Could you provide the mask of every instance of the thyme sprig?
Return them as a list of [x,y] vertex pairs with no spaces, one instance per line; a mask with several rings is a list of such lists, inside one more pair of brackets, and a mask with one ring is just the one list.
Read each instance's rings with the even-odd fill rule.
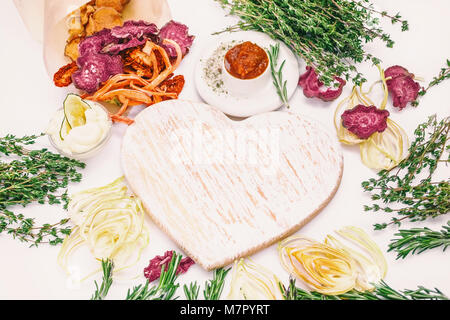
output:
[[446,67],[442,68],[441,69],[439,74],[433,78],[433,79],[428,85],[426,88],[424,87],[420,90],[418,94],[418,98],[413,102],[412,103],[413,106],[418,106],[419,102],[419,98],[423,96],[427,93],[429,89],[439,84],[445,80],[450,78],[450,59],[446,59]]
[[32,247],[45,243],[56,245],[62,242],[64,237],[70,233],[70,227],[64,227],[69,219],[63,219],[56,223],[37,226],[34,218],[27,217],[22,214],[17,214],[12,211],[13,207],[20,206],[24,207],[32,203],[62,204],[65,208],[68,203],[67,189],[63,193],[60,189],[66,189],[70,182],[79,182],[83,176],[77,170],[86,167],[84,163],[55,154],[45,149],[37,150],[31,150],[24,147],[34,144],[41,135],[35,135],[20,137],[9,135],[0,138],[0,234],[5,233],[20,241],[30,243]]
[[[394,215],[389,222],[374,224],[375,230],[381,230],[390,225],[400,226],[405,219],[411,222],[422,221],[444,215],[450,212],[450,178],[434,181],[433,176],[440,163],[448,165],[450,161],[450,146],[448,145],[450,129],[450,116],[439,121],[435,114],[425,122],[419,125],[414,132],[415,138],[409,149],[409,155],[398,166],[388,170],[378,172],[378,179],[372,178],[362,183],[363,189],[371,194],[371,199],[376,203],[364,206],[364,211],[381,211]],[[443,232],[436,232],[426,228],[413,228],[409,230],[401,230],[396,234],[397,238],[393,239],[389,246],[389,251],[397,251],[397,258],[404,258],[410,254],[418,254],[437,247],[443,247],[443,251],[449,244],[449,233],[446,226]]]
[[362,292],[354,289],[341,295],[325,295],[318,292],[312,292],[296,287],[295,280],[291,278],[287,288],[280,284],[285,299],[288,300],[448,300],[448,297],[442,293],[439,289],[428,289],[420,285],[417,289],[413,290],[405,289],[407,290],[398,291],[390,287],[387,283],[382,280],[379,284],[375,285],[375,289],[371,292],[370,291]]
[[376,11],[369,0],[309,0],[299,1],[277,0],[216,0],[232,15],[238,16],[241,20],[235,25],[231,26],[220,32],[231,32],[243,30],[253,30],[263,32],[275,39],[281,40],[287,45],[310,66],[315,68],[324,84],[329,86],[333,83],[335,76],[345,76],[346,80],[352,79],[355,85],[367,81],[354,65],[364,61],[371,61],[375,64],[379,64],[381,60],[364,50],[364,44],[379,39],[388,47],[393,47],[394,43],[389,34],[380,27],[380,19],[389,19],[394,24],[400,23],[402,32],[408,30],[408,22],[402,19],[401,14],[391,15],[384,11]]
[[426,227],[422,228],[413,228],[404,230],[400,230],[395,235],[396,237],[390,242],[388,251],[397,251],[397,259],[404,258],[410,255],[419,254],[425,251],[441,247],[444,252],[450,245],[450,221],[448,221],[446,225],[443,226],[441,231],[435,231]]
[[[448,145],[450,126],[450,117],[438,121],[435,115],[429,117],[428,121],[419,125],[415,131],[415,139],[411,144],[408,157],[397,166],[389,170],[383,170],[378,173],[378,179],[373,178],[363,182],[362,186],[365,191],[370,192],[372,201],[380,201],[386,205],[375,203],[364,207],[364,211],[382,211],[395,214],[389,223],[376,224],[374,229],[379,230],[393,224],[400,226],[403,220],[408,220],[412,222],[420,221],[446,214],[450,211],[450,179],[434,181],[432,176],[440,163],[448,164],[450,160],[450,153],[446,158],[442,156],[450,149]],[[389,205],[396,203],[396,207]]]
[[94,282],[96,289],[94,293],[91,298],[91,300],[104,300],[108,293],[113,283],[113,276],[114,264],[112,260],[110,259],[102,259],[102,272],[103,270],[102,282],[100,286],[98,285],[97,281]]
[[280,44],[278,43],[275,45],[270,45],[270,49],[267,51],[269,58],[272,78],[273,80],[273,84],[276,89],[277,93],[286,108],[290,108],[289,103],[289,99],[287,91],[287,82],[285,79],[283,82],[283,70],[286,60],[282,62],[277,70],[278,64],[279,52],[280,48]]

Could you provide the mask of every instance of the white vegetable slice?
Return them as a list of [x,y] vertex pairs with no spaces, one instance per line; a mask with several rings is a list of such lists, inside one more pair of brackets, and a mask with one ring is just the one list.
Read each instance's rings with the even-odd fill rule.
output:
[[345,245],[345,244],[329,234],[325,239],[325,243],[336,248],[338,248],[350,255],[355,261],[358,268],[358,275],[355,289],[362,291],[370,291],[374,289],[373,284],[377,284],[386,276],[387,270],[387,263],[385,257],[376,243],[369,238],[368,234],[361,229],[356,227],[348,226],[336,231],[339,236],[357,246],[358,250]]
[[297,236],[286,239],[279,244],[278,249],[282,265],[290,274],[294,275],[314,291],[330,295],[337,295],[342,294],[354,288],[356,283],[357,271],[354,260],[343,251],[316,241]]
[[231,300],[283,300],[283,295],[280,286],[280,281],[273,273],[262,266],[256,264],[250,260],[239,259],[241,260],[235,262],[233,269],[233,275],[231,285],[230,292],[227,298]]
[[[71,219],[76,225],[73,229],[71,235],[66,238],[58,256],[58,262],[67,271],[69,256],[82,245],[87,245],[96,260],[108,258],[113,260],[115,264],[115,270],[118,271],[131,266],[139,260],[141,252],[148,244],[149,240],[148,231],[144,224],[145,214],[141,202],[138,198],[126,195],[128,190],[123,178],[119,178],[107,186],[86,190],[71,196],[68,208]],[[134,260],[130,259],[134,256]]]

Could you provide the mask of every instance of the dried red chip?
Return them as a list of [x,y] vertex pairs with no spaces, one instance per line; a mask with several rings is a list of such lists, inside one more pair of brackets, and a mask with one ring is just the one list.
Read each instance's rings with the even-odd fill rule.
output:
[[167,93],[175,93],[178,95],[182,92],[185,82],[184,76],[182,75],[178,75],[174,77],[166,80],[160,85],[160,89]]
[[64,87],[69,86],[72,82],[72,76],[78,69],[78,67],[75,61],[74,61],[60,68],[54,75],[54,84],[59,87]]
[[398,107],[402,109],[410,102],[416,101],[420,89],[420,85],[414,81],[414,74],[410,73],[406,68],[396,65],[386,69],[384,73],[385,77],[389,78],[386,82],[389,91],[393,99],[393,103],[394,107]]
[[[144,270],[144,275],[148,280],[150,282],[154,281],[159,278],[161,274],[161,269],[163,265],[166,271],[169,264],[173,257],[173,251],[168,251],[162,256],[156,256],[155,258],[151,259],[149,264]],[[191,258],[187,257],[181,260],[176,272],[177,275],[187,272],[190,267],[195,263]]]
[[[159,35],[162,41],[164,39],[169,39],[175,41],[180,47],[184,57],[188,52],[193,43],[195,37],[188,33],[189,29],[186,25],[170,20],[166,25],[161,28]],[[177,57],[176,51],[174,47],[169,45],[162,45],[165,49],[170,57]]]
[[[399,76],[407,76],[413,78],[414,78],[414,74],[410,73],[409,72],[407,69],[401,66],[397,65],[387,68],[384,72],[385,78],[389,78],[393,79]],[[386,81],[389,82],[389,80]]]
[[370,106],[368,107],[360,104],[353,108],[344,112],[341,117],[342,121],[342,125],[350,131],[361,139],[366,139],[370,137],[373,133],[378,132],[383,132],[387,127],[387,119],[389,116],[389,112],[386,110],[382,110],[378,109],[374,106]]
[[338,98],[342,94],[342,90],[346,83],[345,80],[335,76],[335,80],[339,83],[339,88],[328,88],[324,91],[323,84],[319,79],[317,74],[313,67],[307,66],[306,68],[307,72],[300,76],[299,82],[299,86],[303,87],[303,92],[306,97],[311,98],[315,97],[327,102],[332,101]]
[[335,81],[339,82],[339,86],[337,89],[333,89],[329,88],[325,91],[319,91],[319,95],[318,97],[322,100],[328,102],[328,101],[332,101],[338,98],[342,93],[343,87],[345,86],[346,82],[345,80],[338,77],[335,77]]
[[299,82],[299,86],[303,87],[303,92],[306,97],[310,98],[317,97],[319,89],[322,84],[319,80],[314,68],[307,66],[306,68],[307,72],[300,76]]
[[408,103],[416,100],[418,96],[420,89],[420,85],[416,82],[410,77],[406,76],[397,76],[396,78],[389,80],[388,90],[392,94],[393,98],[393,106],[401,109],[405,108]]

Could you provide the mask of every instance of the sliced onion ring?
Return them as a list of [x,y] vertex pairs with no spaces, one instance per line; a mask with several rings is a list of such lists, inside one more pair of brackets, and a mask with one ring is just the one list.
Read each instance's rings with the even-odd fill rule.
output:
[[245,260],[241,258],[239,261],[235,261],[233,268],[233,274],[230,291],[227,298],[230,300],[283,300],[283,295],[280,286],[280,281],[273,273],[262,266],[255,263],[249,259]]
[[282,265],[289,273],[297,278],[311,290],[328,295],[339,295],[354,289],[361,291],[370,291],[374,289],[374,285],[385,277],[387,270],[387,264],[384,256],[379,248],[362,229],[354,227],[345,227],[335,232],[343,239],[339,240],[336,236],[328,235],[323,243],[300,236],[294,236],[281,241],[278,246],[279,257]]
[[[127,188],[122,177],[103,187],[95,188],[80,192],[71,196],[68,208],[69,214],[75,225],[71,233],[64,241],[58,256],[58,262],[64,270],[68,271],[68,259],[76,249],[83,245],[87,245],[95,259],[99,260],[108,258],[114,261],[116,272],[134,265],[139,259],[142,251],[148,244],[149,240],[148,231],[144,224],[145,214],[141,202],[138,198],[127,195]],[[131,256],[135,256],[134,261],[130,262]]]

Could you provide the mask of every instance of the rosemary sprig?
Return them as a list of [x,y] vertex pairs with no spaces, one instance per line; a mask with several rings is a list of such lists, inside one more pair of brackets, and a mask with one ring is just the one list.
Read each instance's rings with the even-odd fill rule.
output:
[[414,228],[400,231],[394,235],[398,238],[394,238],[389,245],[388,251],[397,251],[397,259],[404,258],[410,255],[419,254],[427,250],[441,247],[444,252],[450,245],[450,221],[448,221],[446,225],[443,226],[441,231],[435,231],[425,227],[423,228]]
[[[206,300],[219,300],[222,293],[226,277],[231,268],[227,269],[220,268],[215,270],[213,274],[213,279],[209,280],[205,282],[205,288],[203,292],[204,298]],[[196,281],[189,284],[189,286],[185,284],[183,287],[185,295],[187,300],[198,300],[198,297],[200,288]]]
[[97,281],[94,282],[95,284],[96,289],[92,297],[91,296],[91,300],[104,300],[108,293],[111,286],[113,282],[113,276],[114,264],[112,260],[108,259],[102,259],[102,269],[103,273],[102,282],[100,286],[98,285]]
[[263,32],[275,39],[281,40],[287,45],[310,66],[315,68],[324,84],[330,86],[334,81],[335,76],[345,77],[347,80],[352,79],[355,84],[360,84],[366,80],[356,67],[356,63],[371,61],[375,64],[379,64],[381,60],[364,50],[364,44],[379,39],[388,47],[393,47],[394,43],[389,34],[380,27],[380,19],[388,19],[394,24],[400,23],[402,32],[408,30],[408,23],[402,19],[399,14],[391,15],[384,11],[376,11],[369,0],[308,0],[298,1],[276,0],[216,0],[232,15],[238,16],[241,20],[235,25],[227,28],[220,32],[231,32],[243,30],[253,30]]
[[450,78],[450,59],[446,59],[446,67],[442,68],[441,69],[439,75],[433,78],[433,79],[428,85],[426,88],[422,88],[419,92],[418,95],[418,99],[411,104],[416,107],[419,103],[419,98],[425,95],[431,87],[433,87],[439,84],[445,80]]
[[136,286],[132,289],[127,292],[126,300],[173,300],[178,298],[174,296],[179,286],[179,285],[176,281],[178,277],[176,273],[178,267],[181,261],[182,255],[177,255],[176,252],[173,252],[173,256],[166,271],[164,265],[162,266],[161,275],[157,286],[149,287],[149,282],[147,281],[145,285],[140,285]]
[[60,189],[66,189],[70,182],[79,182],[82,176],[77,169],[86,167],[84,163],[52,153],[45,149],[39,150],[29,150],[24,147],[34,144],[41,135],[26,136],[19,138],[11,135],[0,138],[0,233],[6,233],[23,242],[27,242],[34,246],[44,243],[55,245],[62,243],[64,237],[70,233],[70,228],[64,226],[69,219],[63,219],[57,223],[36,226],[35,219],[26,217],[22,214],[16,214],[9,209],[15,206],[26,206],[33,203],[63,204],[65,209],[68,202],[67,192],[60,193]]
[[279,42],[275,46],[270,44],[270,49],[267,51],[269,58],[272,77],[274,86],[275,86],[277,93],[286,108],[290,108],[289,104],[289,100],[287,90],[287,81],[283,81],[283,70],[286,60],[283,61],[277,71],[280,46]]
[[189,300],[197,300],[198,298],[200,288],[196,281],[191,283],[187,287],[186,283],[183,287],[186,299]]
[[415,131],[415,138],[409,149],[409,155],[398,166],[388,170],[383,170],[378,173],[378,179],[373,178],[363,182],[362,186],[365,191],[370,192],[372,201],[380,201],[386,204],[396,204],[396,206],[386,205],[381,206],[377,203],[364,206],[365,211],[382,211],[396,214],[389,223],[376,224],[374,229],[379,230],[393,224],[400,226],[402,221],[406,219],[412,222],[420,221],[446,214],[450,211],[450,183],[449,179],[438,181],[431,180],[435,171],[440,163],[450,163],[450,156],[443,158],[444,152],[450,150],[448,145],[450,128],[450,117],[438,121],[435,115],[430,117],[428,121],[419,125]]
[[284,297],[287,300],[448,300],[448,297],[444,295],[441,291],[435,288],[433,290],[425,288],[421,286],[414,290],[407,290],[398,291],[392,288],[382,280],[378,285],[375,285],[374,291],[370,292],[369,291],[363,292],[352,290],[340,295],[325,295],[318,292],[311,292],[295,287],[295,279],[291,279],[287,288],[281,285]]
[[211,280],[206,281],[205,286],[205,288],[203,292],[204,298],[206,300],[219,300],[222,293],[226,277],[231,268],[226,269],[222,268],[221,268],[214,270],[213,279]]

